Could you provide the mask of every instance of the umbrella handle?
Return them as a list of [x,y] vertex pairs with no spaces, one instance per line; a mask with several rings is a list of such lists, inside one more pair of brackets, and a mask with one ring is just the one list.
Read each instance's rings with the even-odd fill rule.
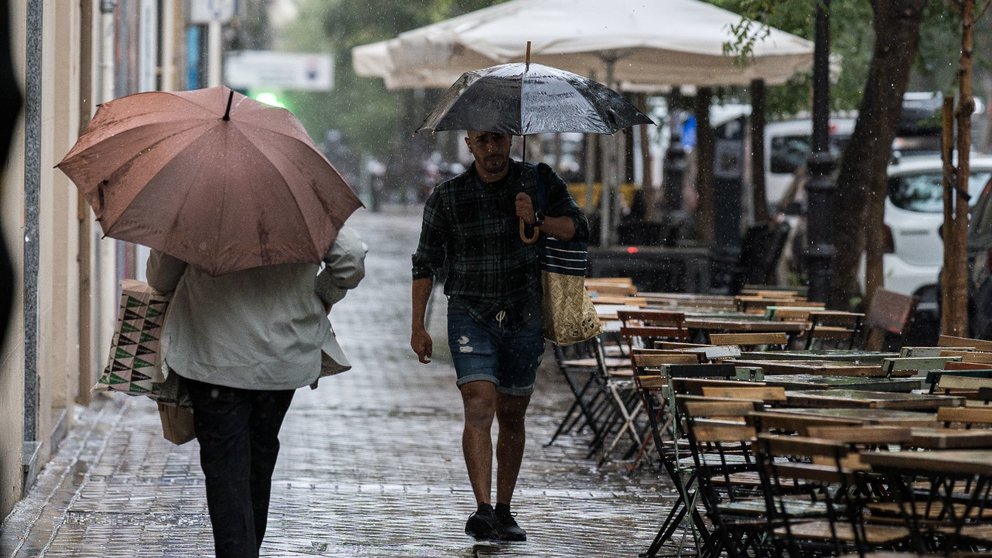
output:
[[528,237],[526,233],[526,227],[525,223],[523,219],[519,219],[519,235],[524,244],[531,245],[537,242],[539,238],[540,234],[540,227],[535,225],[533,228],[533,236]]

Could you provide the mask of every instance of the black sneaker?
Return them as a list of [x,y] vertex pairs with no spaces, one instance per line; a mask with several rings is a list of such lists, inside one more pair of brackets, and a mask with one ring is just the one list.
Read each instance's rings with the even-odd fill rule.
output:
[[499,538],[501,526],[492,508],[478,510],[470,515],[465,526],[465,533],[477,540],[495,540]]
[[526,541],[526,533],[516,522],[513,515],[508,511],[501,510],[496,515],[499,525],[499,536],[501,540],[508,541]]

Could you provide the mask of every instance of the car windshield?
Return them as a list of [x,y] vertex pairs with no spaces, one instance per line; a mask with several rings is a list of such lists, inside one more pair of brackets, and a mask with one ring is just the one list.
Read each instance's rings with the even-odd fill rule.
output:
[[[943,211],[943,194],[942,175],[940,171],[890,177],[887,192],[890,200],[898,208],[910,211],[925,213],[939,213]],[[974,205],[983,186],[992,174],[991,171],[972,171],[969,182],[970,204]]]
[[[811,139],[809,135],[792,135],[790,136],[776,136],[771,139],[770,169],[772,173],[793,173],[800,166],[806,163],[811,151]],[[830,135],[829,146],[833,155],[837,157],[841,154],[849,138],[845,136]]]

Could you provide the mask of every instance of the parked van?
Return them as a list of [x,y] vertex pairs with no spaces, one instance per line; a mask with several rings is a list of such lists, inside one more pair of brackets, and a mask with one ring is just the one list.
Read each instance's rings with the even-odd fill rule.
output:
[[[793,119],[766,123],[765,132],[765,181],[766,199],[772,208],[783,202],[783,197],[796,176],[797,169],[804,168],[812,148],[812,119]],[[835,158],[841,154],[854,130],[856,118],[831,118],[828,123],[828,145]]]
[[[783,204],[788,209],[789,200],[783,200],[794,178],[796,171],[804,166],[811,151],[812,119],[806,117],[766,122],[764,140],[766,199],[771,209]],[[939,155],[941,130],[940,125],[941,95],[928,92],[906,92],[903,98],[900,122],[892,147],[894,153],[911,156]],[[831,116],[828,124],[829,146],[835,156],[840,156],[853,133],[856,122],[856,114],[852,113],[846,116],[838,115]],[[980,148],[988,134],[984,102],[975,98],[976,107],[972,120],[973,145]],[[717,137],[721,137],[723,128],[729,126],[747,128],[746,121],[750,114],[750,108],[739,105],[733,105],[743,107],[735,114],[730,114],[713,123]],[[748,184],[750,160],[745,156],[745,183]]]

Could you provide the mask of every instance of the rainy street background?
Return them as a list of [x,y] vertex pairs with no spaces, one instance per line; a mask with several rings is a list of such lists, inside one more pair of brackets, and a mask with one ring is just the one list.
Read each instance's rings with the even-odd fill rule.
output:
[[[150,401],[90,391],[107,364],[124,279],[143,280],[148,247],[104,234],[105,222],[59,165],[101,106],[137,93],[227,87],[257,101],[289,110],[366,206],[351,219],[370,247],[365,281],[333,310],[332,320],[355,369],[298,392],[284,427],[264,556],[401,557],[628,557],[646,551],[675,497],[666,475],[645,462],[632,474],[620,463],[586,459],[588,433],[570,434],[544,447],[573,397],[548,353],[528,418],[529,440],[513,506],[528,542],[475,545],[462,532],[474,504],[461,453],[462,408],[445,342],[443,297],[436,296],[429,326],[435,341],[435,363],[420,366],[410,349],[410,266],[424,200],[437,184],[464,171],[473,162],[459,132],[413,133],[462,73],[504,63],[531,61],[605,82],[655,121],[610,135],[557,130],[515,141],[512,158],[551,164],[590,219],[589,276],[629,278],[635,291],[734,296],[747,284],[796,290],[831,309],[868,314],[879,287],[910,303],[890,341],[907,346],[934,346],[940,334],[992,339],[992,13],[988,1],[632,0],[0,0],[0,558],[59,557],[210,556],[213,549],[196,441],[176,447],[163,439],[157,411]],[[149,177],[173,166],[151,170],[145,149],[110,177]],[[956,145],[956,173],[944,172],[945,131]]]
[[[395,557],[501,556],[534,557],[572,556],[603,557],[634,556],[649,546],[671,494],[663,475],[644,469],[631,477],[620,466],[597,468],[595,460],[585,460],[587,436],[563,436],[550,447],[543,447],[572,399],[549,354],[542,367],[528,419],[528,444],[514,502],[518,522],[529,532],[527,543],[477,544],[463,534],[465,518],[475,509],[460,450],[462,410],[444,340],[444,296],[435,296],[430,329],[435,340],[435,362],[421,366],[409,348],[410,256],[415,248],[421,218],[414,208],[380,213],[361,211],[350,220],[368,244],[367,277],[332,313],[332,323],[355,369],[322,381],[319,390],[299,389],[280,435],[282,447],[273,482],[272,506],[262,556]],[[177,447],[163,439],[155,406],[148,399],[108,397],[81,412],[80,422],[27,496],[7,519],[0,537],[0,557],[204,557],[213,551],[196,441]]]

